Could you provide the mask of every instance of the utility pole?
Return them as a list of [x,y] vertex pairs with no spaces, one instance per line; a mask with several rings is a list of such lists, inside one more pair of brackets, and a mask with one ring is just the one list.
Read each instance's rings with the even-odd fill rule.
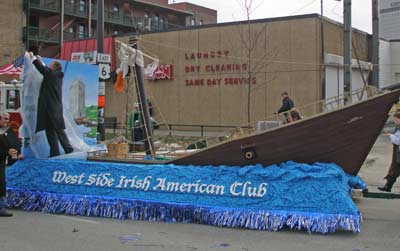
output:
[[379,11],[378,0],[372,0],[372,60],[373,68],[371,80],[372,80],[372,85],[378,88],[379,86]]
[[25,1],[27,2],[23,2],[25,3],[26,13],[26,31],[25,29],[26,43],[25,48],[28,52],[29,48],[29,35],[30,23],[29,21],[30,17],[29,19],[30,13],[30,1]]
[[[103,53],[104,28],[104,0],[97,0],[97,53]],[[98,101],[98,115],[97,134],[98,132],[97,139],[99,141],[104,141],[105,139],[104,113],[105,101],[105,93],[100,93],[99,91]],[[99,79],[99,90],[105,90],[105,80],[100,78]]]
[[89,5],[88,10],[88,37],[91,38],[92,36],[92,29],[91,25],[92,21],[92,1],[90,0],[88,2]]
[[61,0],[60,13],[61,17],[60,24],[60,56],[62,52],[62,51],[64,36],[63,32],[64,30],[64,0]]
[[345,103],[351,103],[352,101],[351,93],[352,89],[352,57],[351,34],[352,30],[351,11],[351,0],[344,0],[343,16],[344,18],[344,42],[343,40],[344,46],[344,99]]
[[323,0],[321,0],[320,4],[321,10],[321,31],[321,51],[322,69],[322,99],[325,99],[326,85],[325,74],[326,76],[325,69],[325,55],[324,36],[324,23],[323,19],[324,15],[323,8]]

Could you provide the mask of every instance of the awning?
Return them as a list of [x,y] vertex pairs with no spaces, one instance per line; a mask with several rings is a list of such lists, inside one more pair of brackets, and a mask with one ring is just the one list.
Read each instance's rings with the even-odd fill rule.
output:
[[[81,40],[64,42],[62,46],[61,52],[60,59],[64,60],[71,61],[71,53],[76,52],[85,52],[96,51],[97,49],[97,40],[95,39],[87,39],[85,40]],[[111,69],[114,70],[115,68],[115,58],[114,41],[113,37],[106,37],[103,41],[103,53],[110,54],[111,56]]]

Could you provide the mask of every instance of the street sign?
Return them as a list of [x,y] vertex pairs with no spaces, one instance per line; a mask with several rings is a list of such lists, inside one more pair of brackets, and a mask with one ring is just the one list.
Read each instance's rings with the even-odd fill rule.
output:
[[97,54],[97,59],[98,63],[111,63],[111,58],[110,54],[97,53],[99,54]]
[[99,66],[99,78],[105,80],[110,78],[110,71],[111,69],[110,64],[104,63],[100,63]]
[[105,82],[103,81],[99,81],[98,95],[101,96],[101,95],[105,95]]

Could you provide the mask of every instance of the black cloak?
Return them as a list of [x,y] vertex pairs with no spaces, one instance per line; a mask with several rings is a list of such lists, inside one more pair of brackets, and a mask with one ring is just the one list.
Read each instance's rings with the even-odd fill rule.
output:
[[62,83],[64,75],[62,71],[55,71],[46,66],[42,65],[38,60],[34,60],[33,64],[43,76],[43,80],[41,86],[38,100],[37,117],[36,132],[42,131],[42,130],[58,128],[59,129],[65,129],[65,125],[63,116],[62,95]]

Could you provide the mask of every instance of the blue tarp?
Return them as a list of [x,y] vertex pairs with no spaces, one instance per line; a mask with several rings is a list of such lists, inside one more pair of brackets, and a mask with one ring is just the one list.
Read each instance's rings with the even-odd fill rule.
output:
[[360,213],[351,199],[349,192],[352,187],[362,188],[366,186],[360,178],[348,175],[338,166],[334,164],[317,163],[310,165],[290,162],[264,167],[259,165],[242,167],[215,166],[139,165],[95,162],[75,160],[40,160],[31,158],[18,162],[7,169],[8,201],[9,207],[20,207],[26,210],[39,210],[52,213],[63,213],[75,215],[100,216],[124,219],[159,220],[171,222],[192,222],[231,227],[243,227],[253,229],[278,230],[286,226],[292,228],[324,233],[340,230],[359,232],[361,217]]

